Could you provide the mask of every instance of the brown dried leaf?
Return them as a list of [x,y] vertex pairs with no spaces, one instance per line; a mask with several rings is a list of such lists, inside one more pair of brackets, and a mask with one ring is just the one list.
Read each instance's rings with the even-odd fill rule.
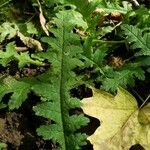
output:
[[23,33],[17,32],[17,35],[20,39],[27,47],[32,48],[38,51],[43,51],[43,49],[40,42],[30,37],[27,37],[22,34]]
[[46,20],[43,14],[42,8],[40,3],[39,0],[37,0],[39,6],[39,10],[40,12],[39,17],[42,28],[46,34],[48,37],[49,35],[49,34],[48,30],[46,26]]

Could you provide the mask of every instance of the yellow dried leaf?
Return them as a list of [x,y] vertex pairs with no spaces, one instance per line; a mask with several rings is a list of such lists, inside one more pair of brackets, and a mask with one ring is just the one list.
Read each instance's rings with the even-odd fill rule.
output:
[[150,124],[150,103],[147,104],[147,105],[140,110],[139,115],[139,122],[143,124]]
[[99,90],[93,89],[93,97],[83,99],[82,101],[83,105],[82,108],[85,113],[86,114],[90,116],[94,117],[100,120],[101,125],[97,129],[94,134],[89,137],[88,140],[93,144],[94,150],[129,150],[132,145],[139,144],[145,148],[146,150],[150,149],[150,124],[144,125],[139,123],[138,117],[139,111],[136,100],[132,95],[125,90],[121,88],[119,88],[116,96],[114,96],[108,93],[101,90]]

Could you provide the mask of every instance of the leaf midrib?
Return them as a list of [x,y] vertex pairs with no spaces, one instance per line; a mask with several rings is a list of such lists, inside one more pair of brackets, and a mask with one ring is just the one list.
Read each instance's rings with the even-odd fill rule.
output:
[[[60,107],[61,117],[62,125],[61,123],[62,127],[63,131],[62,131],[64,134],[63,133],[64,140],[62,150],[66,150],[66,143],[64,130],[64,125],[63,110],[63,104],[64,96],[63,98],[64,93],[63,95],[64,90],[63,92],[64,86],[64,65],[65,67],[64,62],[64,52],[63,54],[64,50],[64,46],[65,48],[64,43],[65,39],[64,34],[65,36],[65,31],[64,27],[65,27],[63,23],[63,26],[62,31],[63,29],[62,35],[63,39],[62,37],[63,42],[62,40],[61,56],[61,65],[60,72],[61,70],[60,79],[60,87],[59,91],[60,95]],[[63,21],[64,23],[64,18],[62,19]]]

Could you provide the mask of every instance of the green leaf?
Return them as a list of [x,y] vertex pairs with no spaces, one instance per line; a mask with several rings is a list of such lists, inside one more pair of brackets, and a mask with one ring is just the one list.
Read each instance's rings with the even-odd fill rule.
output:
[[6,39],[10,39],[16,36],[18,30],[19,30],[16,24],[12,23],[4,22],[6,23],[3,23],[0,27],[0,42],[2,42]]
[[[149,31],[150,24],[149,19],[150,21],[150,13],[149,9],[144,6],[145,5],[140,5],[138,8],[138,9],[133,10],[131,14],[130,12],[130,16],[129,14],[130,18],[129,17],[130,21],[128,24],[131,24],[135,26],[136,27],[143,29],[148,29]],[[134,21],[131,20],[135,19],[134,20]]]
[[104,59],[107,54],[107,53],[109,46],[105,44],[101,44],[101,46],[97,48],[95,52],[93,54],[92,58],[95,64],[99,65],[97,66],[102,66]]
[[2,83],[0,85],[1,85],[0,88],[0,93],[1,97],[8,93],[12,93],[11,97],[8,104],[10,109],[15,109],[16,107],[16,109],[20,107],[22,103],[26,100],[27,96],[28,92],[29,94],[30,89],[30,85],[27,83],[20,81],[18,81],[11,77],[6,77],[8,78],[3,79]]
[[101,1],[97,8],[100,10],[98,11],[103,11],[107,13],[118,12],[124,14],[125,14],[131,10],[132,10],[131,5],[131,4],[126,1],[125,1],[121,4],[123,4],[123,7],[121,7],[118,3],[108,2],[107,2],[104,0],[105,1]]
[[[17,60],[18,58],[19,63],[18,64],[19,68],[23,68],[25,65],[29,64],[33,64],[39,66],[44,66],[44,64],[45,63],[41,62],[42,59],[41,58],[38,59],[37,60],[38,56],[37,58],[36,56],[36,60],[32,59],[32,54],[31,56],[31,57],[30,57],[28,52],[23,52],[25,53],[20,53],[20,55],[16,55]],[[41,60],[39,62],[39,59]]]
[[71,0],[66,0],[67,2],[76,6],[77,11],[78,11],[82,14],[84,19],[88,20],[93,11],[94,11],[99,3],[99,0],[90,1],[88,0],[73,0],[75,1]]
[[105,90],[110,91],[108,90],[113,91],[115,91],[119,86],[126,87],[127,85],[132,86],[134,86],[134,82],[135,78],[138,78],[140,80],[144,80],[145,78],[144,72],[141,68],[137,67],[133,68],[132,66],[130,69],[123,69],[120,71],[115,71],[111,74],[109,75],[112,77],[109,77],[102,79],[102,86]]
[[148,123],[144,125],[138,122],[138,115],[140,112],[137,105],[136,99],[129,93],[125,90],[121,88],[118,91],[116,96],[114,96],[109,93],[105,92],[101,90],[93,89],[93,96],[89,98],[84,98],[82,101],[83,105],[82,108],[85,113],[90,116],[99,119],[100,123],[100,125],[92,135],[88,137],[88,139],[93,145],[93,149],[96,150],[114,150],[118,149],[121,150],[125,150],[130,149],[133,145],[140,144],[144,149],[148,150],[150,147],[150,141],[149,143],[150,135],[150,127]]
[[76,86],[80,79],[72,70],[78,66],[82,66],[83,62],[79,59],[82,52],[83,52],[81,43],[80,42],[80,38],[77,34],[73,33],[74,27],[79,26],[85,28],[84,20],[83,22],[81,15],[73,10],[68,10],[66,11],[61,11],[55,15],[57,16],[53,20],[55,27],[49,29],[51,33],[53,33],[54,37],[46,37],[42,38],[42,41],[46,42],[48,45],[47,53],[41,53],[37,56],[39,56],[46,59],[51,60],[53,69],[44,74],[37,79],[41,82],[32,85],[32,89],[35,93],[41,97],[42,102],[39,104],[33,107],[34,112],[35,110],[36,115],[44,117],[53,120],[54,124],[48,124],[40,126],[37,130],[38,135],[42,136],[45,140],[52,140],[58,143],[61,150],[73,150],[80,149],[79,147],[86,143],[86,138],[85,134],[81,134],[77,132],[80,127],[86,125],[89,120],[82,115],[70,115],[70,111],[76,108],[80,108],[80,102],[77,98],[72,98],[70,94],[70,90]]
[[14,43],[10,43],[8,44],[7,44],[5,53],[4,51],[0,51],[0,64],[2,64],[5,68],[9,62],[13,60],[15,55],[18,55],[16,51]]
[[[34,38],[24,36],[20,31],[19,33],[19,29],[17,25],[12,23],[4,22],[6,23],[3,23],[0,27],[0,42],[2,42],[6,39],[10,39],[9,40],[15,37],[16,36],[18,36],[20,39],[27,47],[32,48],[38,51],[42,51],[43,49],[40,42],[38,40],[32,39]],[[33,24],[29,23],[27,25],[27,32],[31,34],[37,34],[36,28],[34,28]]]
[[27,32],[30,34],[38,34],[38,32],[33,23],[29,22],[30,23],[26,23],[27,28]]
[[73,12],[69,12],[72,13],[69,15],[73,17],[70,17],[69,23],[70,22],[71,24],[75,24],[79,27],[81,27],[86,30],[88,28],[87,24],[83,19],[82,15],[79,13],[75,11],[71,11]]
[[0,150],[2,150],[6,148],[8,146],[4,143],[0,142]]
[[8,106],[6,104],[2,103],[0,103],[0,109],[6,108]]
[[13,42],[8,44],[7,43],[6,50],[7,51],[0,51],[0,64],[2,64],[5,68],[8,64],[8,63],[12,61],[12,60],[16,60],[20,63],[18,63],[19,68],[23,68],[25,65],[29,64],[33,64],[39,66],[44,66],[44,63],[40,61],[44,60],[43,59],[36,57],[36,59],[32,59],[32,54],[31,57],[30,57],[28,52],[20,53],[20,54],[16,52],[16,49],[14,44]]
[[124,32],[128,37],[127,36],[128,41],[132,44],[132,47],[130,48],[137,49],[142,49],[134,55],[137,55],[135,56],[147,55],[145,56],[150,56],[150,42],[149,44],[150,38],[150,33],[145,33],[143,34],[142,30],[138,28],[137,28],[134,26],[125,24],[121,26],[123,27],[121,28],[125,31]]

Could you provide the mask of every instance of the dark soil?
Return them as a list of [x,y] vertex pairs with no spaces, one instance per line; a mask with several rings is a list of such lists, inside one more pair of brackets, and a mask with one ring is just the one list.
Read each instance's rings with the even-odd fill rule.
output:
[[9,113],[5,114],[5,117],[1,118],[0,119],[0,139],[4,142],[6,142],[12,145],[12,149],[13,148],[19,149],[17,147],[21,145],[22,144],[22,140],[24,137],[25,136],[21,133],[19,127],[20,129],[20,124],[21,114],[17,114],[13,112],[14,113]]
[[[0,141],[1,141],[7,144],[8,147],[4,150],[50,150],[55,146],[53,146],[51,141],[45,141],[41,138],[37,136],[36,131],[36,130],[40,125],[40,124],[45,122],[45,119],[40,117],[35,116],[33,110],[32,112],[32,107],[35,103],[35,101],[38,101],[38,97],[34,95],[31,92],[30,97],[22,106],[19,110],[10,112],[10,111],[6,109],[0,110]],[[31,102],[31,99],[35,99],[33,100]],[[30,100],[30,105],[29,103]]]

